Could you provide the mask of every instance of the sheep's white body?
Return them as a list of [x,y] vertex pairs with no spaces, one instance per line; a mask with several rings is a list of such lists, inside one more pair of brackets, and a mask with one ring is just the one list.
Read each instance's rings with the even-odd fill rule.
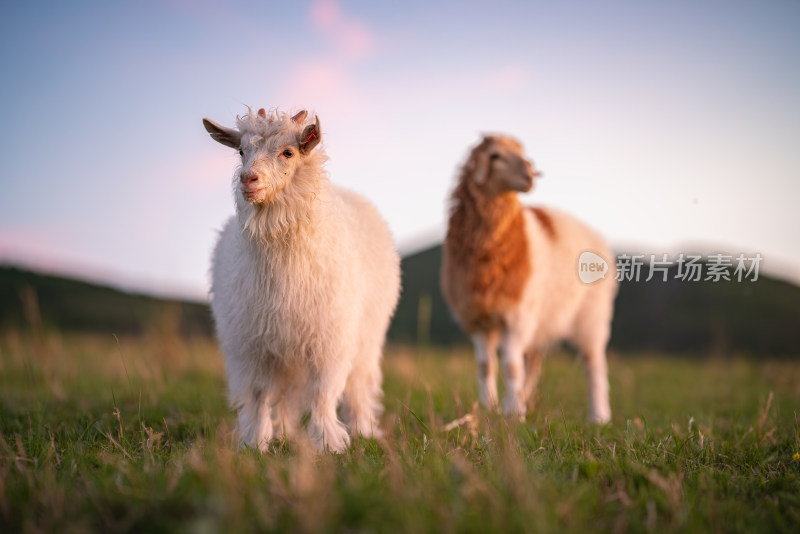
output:
[[[385,334],[399,295],[399,261],[389,229],[375,208],[356,193],[331,185],[321,166],[325,159],[318,148],[296,167],[294,177],[277,193],[271,205],[261,206],[246,203],[235,184],[238,214],[226,222],[214,251],[212,265],[212,308],[217,334],[225,358],[231,404],[239,410],[239,432],[244,443],[264,449],[273,437],[285,434],[291,437],[305,412],[310,412],[308,432],[317,447],[341,452],[349,443],[347,429],[337,417],[337,407],[342,400],[342,410],[351,435],[379,436],[378,418],[381,412],[382,380],[380,364]],[[257,166],[245,156],[244,168]],[[293,124],[278,117],[289,130]]]
[[[509,362],[524,355],[526,359],[525,372],[529,374],[522,381],[522,396],[507,397],[504,404],[507,411],[524,411],[524,405],[537,385],[545,350],[564,340],[577,349],[584,363],[589,389],[588,418],[591,423],[606,423],[611,417],[606,349],[610,335],[616,286],[613,263],[609,263],[607,275],[591,284],[582,283],[578,276],[578,259],[583,252],[590,251],[608,260],[614,257],[604,240],[600,235],[572,216],[552,208],[537,208],[551,220],[558,238],[553,240],[543,228],[533,210],[524,210],[525,232],[530,244],[529,253],[532,274],[528,279],[519,307],[509,313],[507,330],[501,340],[503,354]],[[476,341],[485,347],[486,340],[479,336]]]

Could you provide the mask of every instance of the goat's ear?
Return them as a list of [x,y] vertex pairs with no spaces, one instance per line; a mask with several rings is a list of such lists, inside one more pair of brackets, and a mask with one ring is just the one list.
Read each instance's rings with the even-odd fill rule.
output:
[[299,124],[301,124],[305,119],[307,115],[307,111],[305,110],[301,110],[301,111],[294,115],[291,119],[294,123]]
[[237,130],[226,128],[219,125],[210,119],[204,118],[203,123],[204,127],[213,139],[222,144],[232,148],[237,149],[240,147],[241,135]]
[[306,126],[298,140],[299,144],[299,149],[302,154],[306,154],[312,150],[317,145],[321,139],[321,132],[319,119],[317,116],[314,124]]

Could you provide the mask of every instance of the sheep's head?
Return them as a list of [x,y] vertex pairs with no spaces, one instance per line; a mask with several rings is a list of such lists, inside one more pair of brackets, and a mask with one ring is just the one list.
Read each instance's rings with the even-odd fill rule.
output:
[[279,193],[291,183],[295,176],[307,163],[312,151],[321,140],[321,130],[318,116],[313,123],[306,124],[307,112],[303,110],[291,117],[285,114],[267,114],[263,108],[256,114],[251,113],[237,118],[237,129],[226,128],[208,119],[203,119],[204,126],[213,139],[224,145],[238,150],[242,160],[235,184],[236,193],[245,201],[254,205],[271,203]]
[[531,162],[525,157],[522,146],[519,142],[511,138],[502,136],[485,136],[479,145],[473,149],[466,163],[465,170],[477,186],[485,193],[492,195],[497,195],[512,191],[526,192],[530,191],[533,185],[534,178],[540,175],[534,168]]

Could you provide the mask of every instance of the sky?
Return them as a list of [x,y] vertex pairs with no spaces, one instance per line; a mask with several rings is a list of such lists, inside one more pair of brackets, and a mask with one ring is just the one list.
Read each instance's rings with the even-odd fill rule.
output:
[[511,2],[434,1],[393,3],[331,0],[304,2],[146,0],[139,2],[2,2],[0,15],[0,261],[103,281],[125,288],[199,298],[207,296],[210,253],[223,223],[234,211],[230,182],[239,159],[235,151],[211,141],[201,124],[203,116],[229,127],[248,106],[294,111],[304,109],[319,114],[331,180],[369,197],[386,217],[402,254],[436,242],[445,234],[448,198],[458,168],[483,133],[504,133],[518,138],[544,176],[523,202],[553,206],[574,214],[605,235],[615,249],[654,254],[689,252],[763,255],[762,270],[800,283],[800,3],[796,0],[722,0]]

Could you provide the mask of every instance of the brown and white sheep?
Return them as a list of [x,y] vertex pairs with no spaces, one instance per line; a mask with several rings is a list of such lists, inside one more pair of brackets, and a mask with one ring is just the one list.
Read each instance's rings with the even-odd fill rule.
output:
[[448,231],[445,242],[441,279],[443,293],[453,313],[474,344],[481,402],[490,407],[498,406],[496,350],[500,349],[506,390],[502,405],[506,413],[523,415],[540,376],[544,349],[560,341],[567,341],[579,350],[585,364],[589,388],[589,420],[598,423],[608,422],[611,416],[606,356],[616,288],[612,261],[605,277],[591,284],[583,284],[578,277],[578,259],[582,252],[591,251],[609,261],[613,256],[599,235],[571,216],[550,208],[521,206],[517,193],[530,191],[537,173],[526,158],[520,142],[504,136],[485,136],[469,155],[453,192]]

